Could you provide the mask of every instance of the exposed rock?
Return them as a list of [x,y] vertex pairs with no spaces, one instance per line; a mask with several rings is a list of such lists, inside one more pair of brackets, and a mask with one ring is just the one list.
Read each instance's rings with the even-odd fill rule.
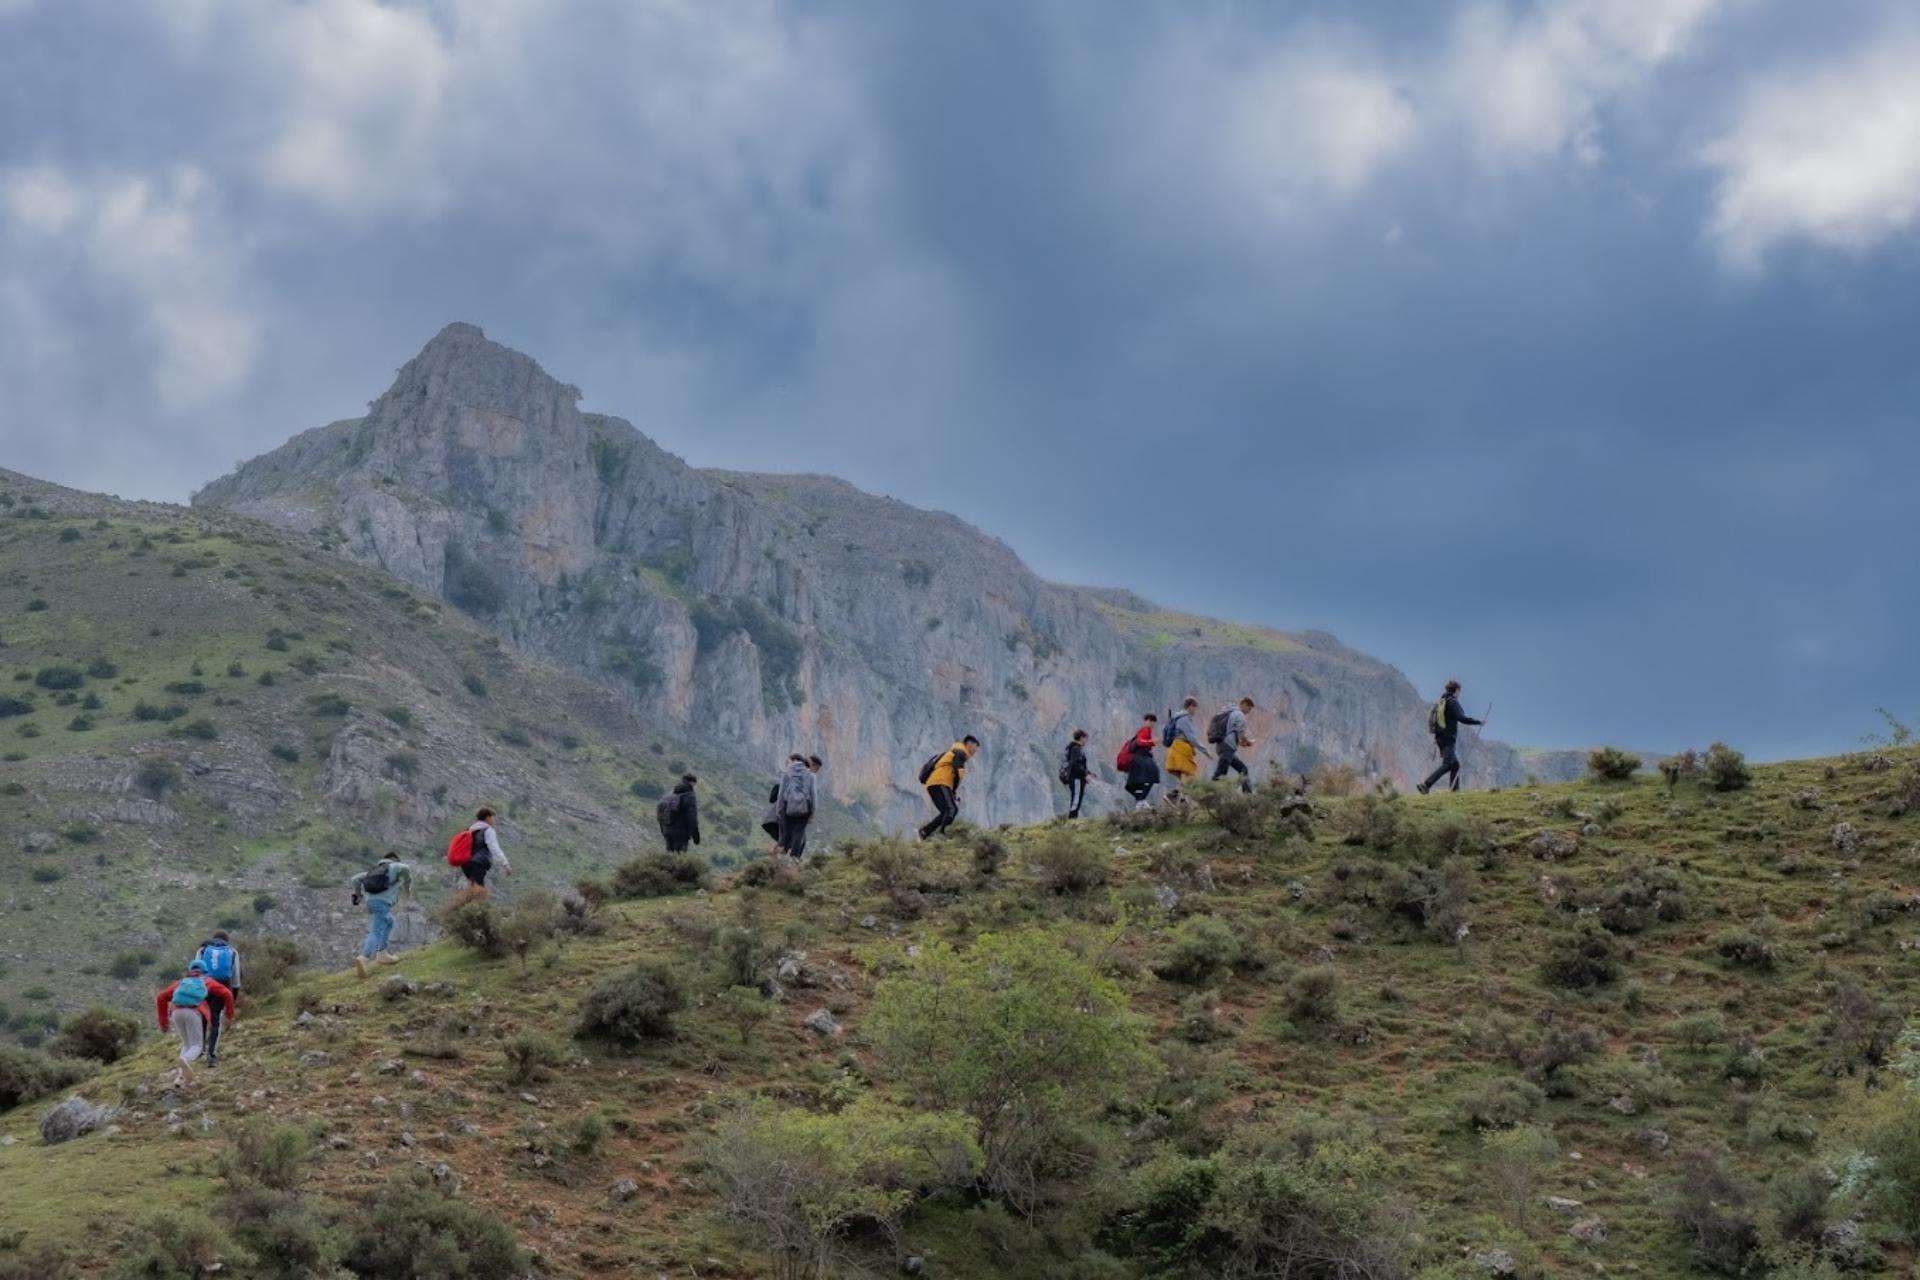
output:
[[1834,824],[1831,828],[1829,834],[1830,845],[1834,851],[1845,854],[1850,854],[1858,850],[1860,840],[1858,831],[1850,822],[1842,821]]
[[1569,1229],[1568,1233],[1573,1239],[1589,1246],[1597,1246],[1607,1239],[1607,1229],[1602,1220],[1596,1217],[1589,1217],[1573,1224]]
[[1153,890],[1156,906],[1163,910],[1171,912],[1177,907],[1180,900],[1179,893],[1167,884],[1157,884]]
[[121,1108],[90,1104],[78,1095],[72,1095],[43,1114],[39,1124],[39,1131],[44,1145],[57,1145],[88,1134],[109,1124],[121,1114]]
[[1577,1213],[1584,1208],[1584,1201],[1558,1196],[1548,1196],[1545,1200],[1546,1206],[1555,1212],[1569,1215]]
[[383,999],[390,1002],[406,998],[418,993],[420,989],[419,984],[398,974],[387,977],[381,986],[380,994]]
[[842,1028],[838,1019],[825,1007],[814,1010],[804,1021],[803,1025],[822,1035],[830,1036],[839,1034]]
[[59,837],[52,832],[31,832],[22,839],[21,846],[24,851],[30,854],[43,854],[53,850],[59,845]]
[[1537,860],[1558,860],[1574,856],[1579,850],[1578,838],[1565,832],[1550,830],[1538,834],[1530,844],[1530,851]]
[[613,1184],[610,1190],[610,1194],[615,1201],[622,1203],[630,1202],[639,1192],[639,1184],[631,1179],[623,1179]]
[[1518,1271],[1516,1262],[1512,1254],[1505,1250],[1495,1249],[1473,1255],[1474,1264],[1483,1269],[1490,1275],[1497,1277],[1512,1277],[1517,1275]]

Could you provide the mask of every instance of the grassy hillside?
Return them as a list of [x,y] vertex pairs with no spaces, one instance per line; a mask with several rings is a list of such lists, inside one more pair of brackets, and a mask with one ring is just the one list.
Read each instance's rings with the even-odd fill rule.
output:
[[[416,1168],[514,1228],[546,1276],[781,1275],[763,1241],[724,1214],[725,1172],[781,1154],[812,1172],[855,1169],[846,1200],[898,1221],[901,1252],[950,1277],[1302,1276],[1679,1274],[1820,1275],[1819,1250],[1872,1274],[1910,1266],[1920,1114],[1907,1091],[1918,1061],[1901,1033],[1920,987],[1913,947],[1920,938],[1920,752],[1756,768],[1748,787],[1720,792],[1707,777],[1574,784],[1432,798],[1314,796],[1311,815],[1213,793],[1206,814],[973,834],[929,848],[879,841],[814,866],[694,894],[607,904],[587,933],[535,944],[528,965],[439,944],[405,956],[398,987],[315,973],[246,1013],[219,1074],[182,1099],[162,1092],[168,1050],[155,1040],[79,1087],[89,1098],[128,1105],[117,1130],[45,1149],[34,1132],[44,1102],[0,1117],[0,1236],[75,1249],[81,1275],[108,1274],[143,1245],[138,1223],[158,1199],[191,1198],[222,1215],[221,1154],[255,1123],[291,1124],[311,1162],[304,1203],[351,1232],[369,1210],[344,1208]],[[583,997],[604,977],[658,962],[685,991],[671,1034],[621,1048],[574,1036]],[[927,1165],[934,1129],[890,1148],[880,1135],[972,1107],[963,1124],[992,1148],[1012,1121],[1030,1126],[997,1171]],[[891,1274],[888,1234],[863,1219],[835,1242],[821,1275]],[[552,1052],[544,1078],[511,1077],[503,1045],[527,1034]],[[981,1094],[997,1062],[1026,1062],[1012,1094]],[[873,1149],[848,1154],[834,1114],[858,1116]],[[1369,1259],[1363,1272],[1307,1262],[1316,1252]],[[240,1245],[204,1245],[249,1275]],[[969,980],[968,956],[1001,957]],[[842,1030],[809,1029],[824,1009]]]
[[338,886],[384,848],[437,864],[446,839],[483,802],[503,811],[505,841],[526,882],[562,883],[657,844],[652,800],[689,766],[705,780],[707,851],[728,860],[759,848],[753,829],[764,787],[651,730],[605,690],[517,655],[454,610],[250,520],[82,495],[0,471],[0,861],[0,1024],[31,1041],[51,1011],[99,999],[137,1005],[158,957],[172,957],[215,925],[291,934],[323,956],[341,957],[360,924]]

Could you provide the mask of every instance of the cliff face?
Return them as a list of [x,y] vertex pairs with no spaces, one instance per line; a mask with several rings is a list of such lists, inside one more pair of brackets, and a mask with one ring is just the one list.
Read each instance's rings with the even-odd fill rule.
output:
[[[1074,726],[1091,730],[1095,758],[1108,758],[1141,712],[1194,692],[1209,711],[1244,691],[1258,699],[1256,762],[1281,768],[1342,761],[1407,783],[1430,763],[1423,699],[1398,672],[1319,633],[1287,634],[1165,612],[1129,594],[1044,583],[1004,545],[952,517],[863,493],[836,479],[694,470],[621,420],[579,412],[579,393],[468,324],[453,324],[409,362],[366,417],[309,431],[195,494],[196,506],[230,509],[312,534],[343,556],[376,566],[479,617],[518,647],[594,677],[645,715],[748,766],[771,771],[790,749],[819,750],[831,794],[871,817],[895,824],[925,808],[914,778],[920,762],[964,731],[981,736],[987,748],[966,789],[966,816],[989,822],[1035,820],[1055,810],[1058,750]],[[1490,741],[1469,752],[1471,780],[1482,785],[1521,778],[1516,753]]]

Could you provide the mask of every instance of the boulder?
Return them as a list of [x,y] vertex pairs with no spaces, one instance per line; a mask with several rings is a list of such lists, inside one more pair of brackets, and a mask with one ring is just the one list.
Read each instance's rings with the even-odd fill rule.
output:
[[827,1009],[823,1007],[815,1010],[804,1020],[804,1025],[819,1034],[829,1036],[840,1034],[842,1027],[838,1019]]
[[1606,1241],[1607,1231],[1604,1223],[1598,1217],[1589,1217],[1574,1223],[1569,1229],[1568,1234],[1577,1241],[1588,1246],[1596,1246]]
[[74,1094],[47,1111],[41,1118],[39,1129],[43,1142],[47,1145],[57,1145],[92,1132],[109,1124],[121,1114],[120,1108],[94,1105]]

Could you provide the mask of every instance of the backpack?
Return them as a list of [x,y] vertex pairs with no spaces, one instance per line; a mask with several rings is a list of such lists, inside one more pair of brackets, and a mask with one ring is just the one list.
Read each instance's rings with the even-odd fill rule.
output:
[[1117,754],[1116,759],[1116,769],[1123,774],[1127,773],[1131,768],[1137,739],[1130,737]]
[[656,819],[663,837],[670,835],[670,829],[681,808],[681,797],[687,793],[671,792],[656,803]]
[[460,832],[453,838],[448,847],[446,858],[448,865],[456,868],[465,866],[472,858],[474,850],[474,834],[471,828]]
[[1223,708],[1212,717],[1208,724],[1206,735],[1206,740],[1209,744],[1216,745],[1224,744],[1226,741],[1232,708]]
[[923,786],[927,784],[933,773],[948,753],[943,751],[928,759],[919,770],[918,780]]
[[196,1007],[207,1002],[209,992],[207,981],[199,975],[193,975],[181,980],[176,986],[170,1003],[176,1007]]
[[1169,708],[1167,720],[1161,731],[1161,742],[1163,747],[1171,749],[1176,739],[1178,717],[1173,710]]
[[1070,785],[1072,780],[1072,755],[1071,746],[1063,751],[1063,760],[1058,773],[1058,780],[1064,785]]
[[803,769],[789,772],[782,778],[777,811],[784,816],[812,815],[812,800],[809,793],[807,772]]
[[389,863],[382,861],[364,875],[360,889],[362,895],[375,896],[386,892],[393,882]]
[[208,975],[224,983],[230,983],[234,975],[236,950],[228,943],[214,939],[204,944],[196,954],[195,960],[199,962]]
[[1437,737],[1445,732],[1447,720],[1447,699],[1443,698],[1432,705],[1429,712],[1429,732]]

